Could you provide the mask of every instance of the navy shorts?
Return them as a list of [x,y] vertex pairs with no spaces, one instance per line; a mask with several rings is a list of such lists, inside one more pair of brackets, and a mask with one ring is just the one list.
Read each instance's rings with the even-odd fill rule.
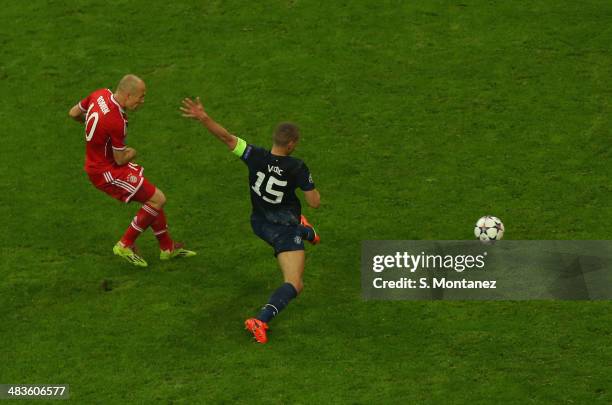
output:
[[275,256],[282,252],[304,250],[304,243],[302,237],[302,232],[299,225],[288,225],[274,224],[256,216],[251,216],[251,225],[254,232],[257,236],[265,241],[273,247]]

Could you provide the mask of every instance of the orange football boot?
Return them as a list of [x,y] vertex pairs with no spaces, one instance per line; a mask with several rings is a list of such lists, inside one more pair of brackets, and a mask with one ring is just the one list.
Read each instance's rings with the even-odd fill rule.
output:
[[301,225],[312,229],[315,235],[314,239],[311,241],[307,241],[313,245],[317,245],[320,241],[320,237],[314,228],[308,221],[304,215],[301,215],[300,222]]
[[245,329],[249,330],[253,334],[256,341],[263,344],[267,342],[267,337],[266,330],[268,329],[268,325],[264,322],[255,318],[250,318],[245,321]]

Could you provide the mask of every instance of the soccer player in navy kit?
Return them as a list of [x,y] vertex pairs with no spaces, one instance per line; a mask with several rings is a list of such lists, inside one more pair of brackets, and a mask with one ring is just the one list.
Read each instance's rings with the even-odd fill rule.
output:
[[249,182],[252,206],[251,223],[254,233],[273,247],[284,278],[284,284],[275,291],[257,317],[246,319],[245,325],[259,343],[266,343],[268,324],[303,288],[302,277],[305,263],[304,240],[316,245],[320,240],[319,236],[301,213],[301,204],[294,191],[299,187],[304,193],[305,199],[309,206],[317,209],[320,204],[320,197],[308,168],[301,160],[290,156],[299,142],[299,129],[292,123],[280,123],[273,134],[273,145],[270,151],[257,146],[248,144],[243,140],[231,134],[206,113],[199,99],[193,100],[185,98],[181,109],[184,117],[198,120],[249,167]]

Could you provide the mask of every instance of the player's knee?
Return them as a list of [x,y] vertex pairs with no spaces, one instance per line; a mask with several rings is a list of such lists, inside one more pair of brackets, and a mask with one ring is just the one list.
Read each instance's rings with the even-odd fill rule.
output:
[[166,202],[166,198],[162,191],[158,189],[157,188],[154,194],[147,203],[155,208],[160,209],[162,209]]

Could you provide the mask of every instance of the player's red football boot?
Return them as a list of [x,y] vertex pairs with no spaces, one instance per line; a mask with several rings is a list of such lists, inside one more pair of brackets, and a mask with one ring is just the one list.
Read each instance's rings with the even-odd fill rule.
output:
[[245,328],[253,334],[256,341],[263,344],[267,342],[267,336],[266,331],[268,327],[267,323],[264,322],[255,318],[250,318],[245,321]]
[[308,221],[304,215],[301,215],[300,222],[301,225],[312,229],[315,235],[314,239],[311,241],[307,241],[310,243],[314,245],[320,243],[320,237],[314,228]]

